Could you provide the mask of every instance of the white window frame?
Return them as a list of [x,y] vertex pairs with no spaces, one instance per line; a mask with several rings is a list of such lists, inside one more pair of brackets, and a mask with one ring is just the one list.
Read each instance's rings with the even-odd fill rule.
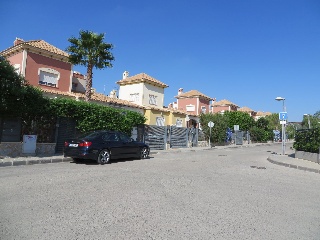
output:
[[191,105],[186,105],[186,111],[189,112],[194,112],[195,110],[195,105],[193,105],[189,104]]
[[159,126],[165,126],[165,118],[162,116],[158,117],[156,117],[156,125]]
[[182,119],[176,119],[176,127],[182,127]]
[[205,106],[201,106],[201,111],[202,113],[206,113],[207,110]]
[[[45,85],[50,87],[54,87],[56,88],[58,87],[58,83],[60,78],[60,74],[57,70],[49,68],[39,68],[38,71],[39,81],[39,85]],[[44,73],[56,75],[56,83],[49,83],[41,81],[40,76],[41,76],[41,72],[45,72]]]
[[149,104],[152,105],[157,105],[157,96],[150,94],[149,95]]
[[133,93],[135,94],[130,94],[130,98],[129,101],[132,102],[138,102],[139,100],[139,93]]

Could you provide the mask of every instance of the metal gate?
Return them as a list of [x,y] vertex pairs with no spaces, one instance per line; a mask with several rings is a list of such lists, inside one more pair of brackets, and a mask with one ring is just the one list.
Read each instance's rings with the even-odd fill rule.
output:
[[159,150],[164,150],[166,149],[167,137],[167,127],[165,126],[145,125],[139,125],[137,128],[137,140],[143,142],[144,142],[149,145],[150,149]]
[[74,138],[76,133],[76,123],[74,119],[63,117],[59,118],[58,121],[56,133],[56,147],[55,152],[57,153],[61,153],[63,152],[64,144],[65,140],[69,138]]
[[21,119],[17,118],[9,118],[1,119],[0,117],[0,142],[20,142],[21,140]]
[[188,133],[188,140],[190,144],[190,147],[196,147],[198,146],[198,142],[199,130],[198,128],[189,128]]
[[172,126],[171,125],[170,130],[169,139],[171,148],[184,148],[188,147],[188,138],[189,130],[188,128]]

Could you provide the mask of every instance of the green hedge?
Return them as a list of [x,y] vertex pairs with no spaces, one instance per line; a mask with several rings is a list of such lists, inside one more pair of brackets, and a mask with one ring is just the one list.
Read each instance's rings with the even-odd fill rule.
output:
[[106,106],[101,105],[93,103],[81,101],[77,101],[72,99],[60,98],[50,100],[50,106],[49,111],[54,114],[58,117],[68,117],[72,118],[76,120],[76,128],[81,132],[88,132],[88,131],[105,129],[108,130],[118,130],[126,133],[131,135],[132,128],[140,124],[144,124],[146,120],[144,116],[140,113],[128,110]]
[[296,133],[295,137],[295,141],[293,145],[294,149],[298,151],[302,151],[314,153],[319,153],[320,141],[320,128],[317,128],[313,129],[308,129],[298,130]]

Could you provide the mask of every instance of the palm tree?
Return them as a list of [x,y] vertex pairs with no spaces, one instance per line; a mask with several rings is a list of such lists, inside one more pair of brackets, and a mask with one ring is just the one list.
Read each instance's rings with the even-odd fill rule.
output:
[[93,68],[102,69],[108,67],[112,67],[111,61],[115,60],[110,50],[113,49],[113,44],[103,42],[105,34],[104,33],[100,34],[95,33],[91,31],[84,31],[82,30],[78,33],[80,34],[79,38],[72,37],[67,40],[72,44],[66,50],[69,54],[69,61],[73,64],[78,65],[82,65],[87,67],[87,80],[86,85],[85,100],[88,101],[91,99],[92,79],[93,72]]

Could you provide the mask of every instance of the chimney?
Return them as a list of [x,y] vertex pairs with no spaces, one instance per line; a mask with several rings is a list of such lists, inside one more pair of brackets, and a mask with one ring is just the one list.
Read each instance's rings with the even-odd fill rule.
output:
[[123,79],[127,79],[125,78],[129,77],[129,72],[127,71],[126,70],[123,74]]
[[173,102],[173,107],[174,109],[178,109],[178,105],[177,102]]
[[116,98],[116,90],[112,90],[110,93],[110,98]]
[[182,94],[183,92],[183,88],[179,88],[178,91],[178,95]]
[[173,103],[170,103],[168,106],[168,108],[173,108]]
[[24,40],[20,38],[17,38],[17,36],[14,42],[14,46],[15,46],[23,42],[24,42]]

